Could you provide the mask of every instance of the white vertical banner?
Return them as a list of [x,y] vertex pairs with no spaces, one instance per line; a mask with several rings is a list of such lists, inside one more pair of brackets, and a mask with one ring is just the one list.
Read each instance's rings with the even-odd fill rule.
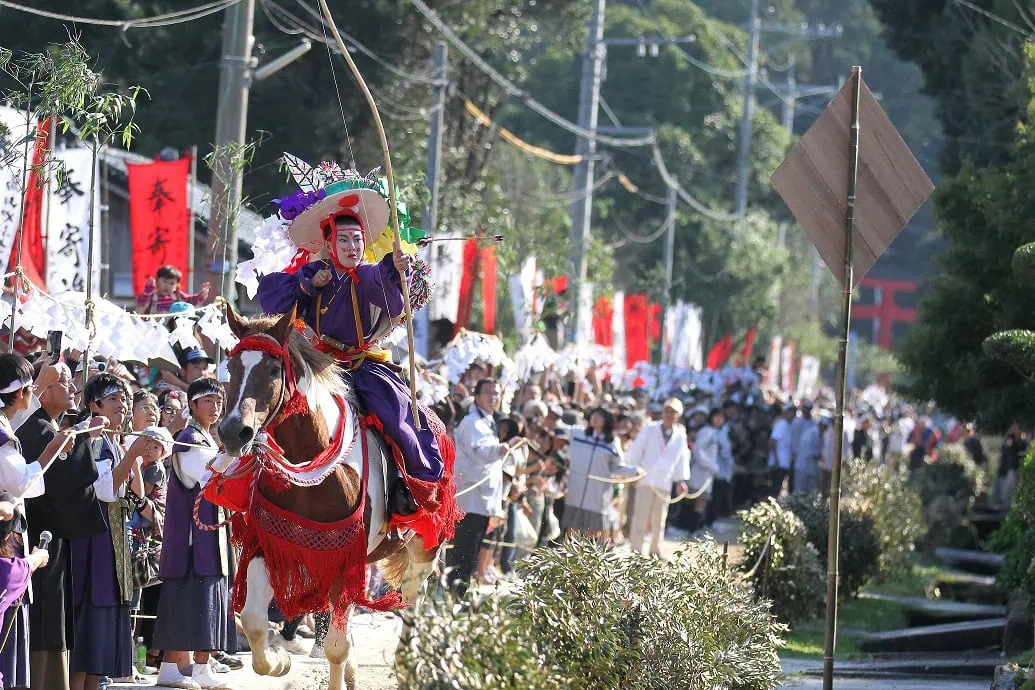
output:
[[673,304],[665,311],[662,362],[677,368],[689,368],[689,356],[690,352],[689,343],[686,337],[690,306],[680,301]]
[[519,274],[509,276],[508,281],[512,308],[514,315],[519,347],[529,343],[532,337],[535,318],[533,293],[536,274],[536,260],[534,256],[530,256],[523,263]]
[[436,285],[435,293],[427,307],[429,320],[447,319],[455,324],[458,314],[460,291],[460,283],[463,272],[463,241],[443,241],[432,243],[430,264],[431,268],[431,277]]
[[26,159],[33,154],[36,123],[33,119],[27,124],[25,112],[6,106],[0,106],[0,265],[0,273],[6,272],[15,242],[18,228],[21,224],[23,203],[30,170]]
[[767,376],[765,384],[771,390],[778,390],[780,386],[781,368],[782,336],[777,335],[772,338],[768,361]]
[[794,342],[788,342],[783,348],[781,360],[781,367],[780,371],[781,377],[781,389],[787,394],[791,394],[794,390],[794,374],[795,346]]
[[592,328],[593,312],[593,292],[594,284],[587,281],[580,284],[580,288],[578,297],[579,303],[578,319],[575,343],[580,346],[590,346],[593,342],[593,332]]
[[[94,243],[93,276],[89,276],[88,265],[91,202],[90,192],[92,152],[88,147],[58,149],[53,156],[60,162],[49,203],[49,233],[46,252],[47,260],[46,282],[49,290],[54,294],[66,291],[85,292],[87,279],[92,280],[94,291],[99,290],[101,232],[99,198],[93,204],[93,228],[98,237]],[[99,182],[95,186],[95,197],[99,197]],[[95,166],[94,173],[99,174]]]
[[688,305],[686,335],[686,341],[689,349],[688,356],[689,367],[696,371],[701,371],[704,367],[703,333],[702,318],[703,312],[700,306],[694,305]]
[[612,347],[613,371],[618,372],[624,371],[626,367],[625,332],[624,315],[624,292],[618,290],[614,295],[612,300],[613,304],[612,327]]
[[814,397],[818,389],[820,363],[817,358],[809,355],[803,355],[800,362],[796,392],[795,396],[800,399],[810,399]]

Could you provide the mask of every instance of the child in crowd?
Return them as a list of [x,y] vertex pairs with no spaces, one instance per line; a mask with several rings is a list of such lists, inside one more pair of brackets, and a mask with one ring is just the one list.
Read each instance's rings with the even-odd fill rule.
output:
[[204,304],[208,298],[211,285],[207,282],[203,283],[199,292],[193,295],[183,292],[180,288],[182,273],[175,266],[167,265],[159,268],[154,279],[149,278],[146,283],[142,294],[135,296],[139,314],[168,313],[172,305],[177,302],[184,302],[197,306]]

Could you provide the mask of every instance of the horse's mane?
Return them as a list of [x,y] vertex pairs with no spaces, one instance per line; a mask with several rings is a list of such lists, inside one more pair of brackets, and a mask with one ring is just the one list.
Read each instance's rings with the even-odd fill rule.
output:
[[[311,374],[315,383],[322,386],[334,395],[340,395],[354,403],[354,394],[351,387],[343,376],[343,371],[333,357],[313,348],[307,339],[296,329],[292,328],[288,343],[288,350],[294,364],[299,371]],[[261,315],[247,318],[240,317],[250,333],[256,334],[268,332],[283,315]]]

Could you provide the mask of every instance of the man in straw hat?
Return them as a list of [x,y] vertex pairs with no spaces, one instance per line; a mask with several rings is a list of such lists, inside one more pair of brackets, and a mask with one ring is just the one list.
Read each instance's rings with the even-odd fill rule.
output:
[[289,222],[288,235],[299,251],[292,265],[300,267],[264,276],[258,286],[258,299],[265,312],[287,313],[294,307],[313,333],[315,346],[340,360],[349,373],[353,387],[385,435],[400,450],[408,482],[396,482],[388,506],[395,517],[416,514],[418,507],[436,503],[435,483],[442,479],[444,464],[435,435],[422,411],[420,429],[415,428],[408,386],[401,380],[398,367],[391,363],[387,352],[378,346],[400,322],[404,312],[402,276],[410,282],[411,294],[426,295],[420,273],[413,270],[410,256],[398,250],[388,253],[376,264],[365,261],[368,248],[384,235],[389,219],[389,206],[376,181],[361,177],[353,171],[341,171],[336,164],[323,164],[309,173],[308,181],[317,178],[319,189],[302,191],[280,202],[280,216]]

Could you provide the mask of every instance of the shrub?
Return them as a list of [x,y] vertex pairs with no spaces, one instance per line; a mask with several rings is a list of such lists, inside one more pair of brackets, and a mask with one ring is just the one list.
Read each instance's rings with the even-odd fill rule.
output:
[[926,533],[921,497],[910,487],[907,470],[896,471],[885,465],[879,465],[861,460],[851,460],[843,464],[842,505],[851,504],[871,515],[880,545],[878,578],[886,578],[894,572],[907,567],[909,563],[909,556]]
[[[841,504],[840,536],[839,591],[840,597],[854,597],[862,586],[878,573],[881,549],[872,518],[860,508],[850,502]],[[830,510],[828,501],[813,493],[794,493],[781,500],[781,505],[795,514],[804,524],[808,541],[815,547],[820,564],[826,563],[828,551],[827,547]]]
[[1004,554],[1004,563],[997,576],[997,582],[1006,590],[1022,589],[1030,595],[1035,608],[1035,577],[1029,576],[1029,569],[1035,557],[1035,451],[1031,451],[1025,456],[1019,472],[1019,479],[1014,502],[1001,527],[989,537],[988,546],[991,550]]
[[953,444],[939,448],[937,462],[922,465],[914,471],[910,479],[910,484],[920,497],[924,507],[924,516],[928,530],[921,544],[928,550],[952,543],[977,494],[983,490],[983,474],[961,445]]
[[505,602],[498,594],[478,603],[469,596],[461,601],[428,602],[416,614],[412,633],[397,657],[406,690],[545,688],[659,690],[672,687],[706,690],[714,687],[765,690],[778,686],[781,673],[777,651],[783,629],[766,606],[756,603],[734,572],[726,567],[719,549],[711,541],[690,545],[669,563],[611,550],[587,540],[570,539],[556,549],[535,551],[521,566],[525,578]]
[[[742,523],[741,540],[744,546],[744,556],[739,568],[751,575],[750,580],[757,594],[772,601],[772,612],[783,622],[789,624],[813,618],[823,610],[825,598],[825,570],[821,565],[815,548],[808,540],[805,526],[800,518],[771,499],[737,514]],[[773,536],[768,555],[768,569],[762,559],[770,534]]]

